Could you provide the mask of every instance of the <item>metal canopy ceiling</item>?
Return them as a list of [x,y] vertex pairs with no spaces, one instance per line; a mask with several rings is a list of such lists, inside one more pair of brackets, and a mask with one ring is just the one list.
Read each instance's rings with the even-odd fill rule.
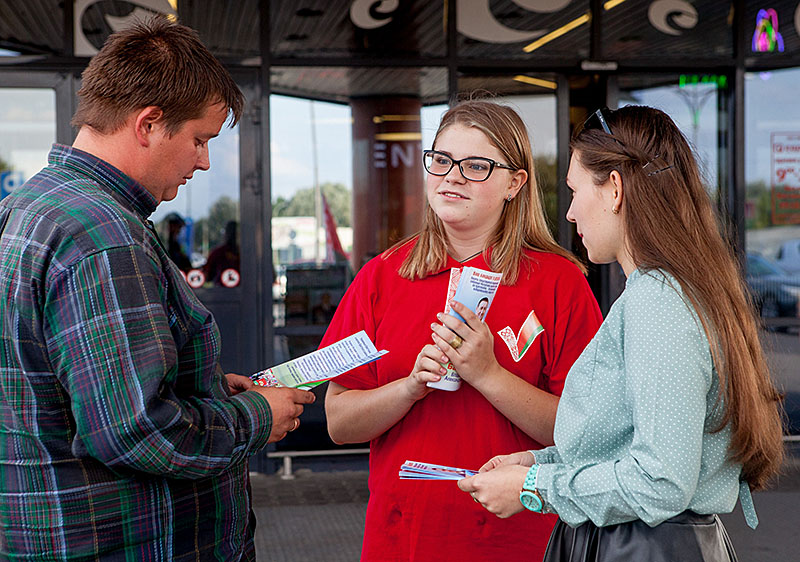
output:
[[[426,103],[440,103],[448,100],[448,76],[446,67],[399,68],[383,67],[271,67],[270,72],[272,89],[274,93],[344,102],[352,98],[372,96],[400,96],[419,97]],[[320,84],[324,85],[324,92],[321,96]]]
[[64,52],[64,16],[61,2],[57,0],[31,0],[27,1],[9,0],[3,0],[0,4],[0,48],[15,50],[25,54],[48,54],[57,55]]
[[[428,103],[447,100],[449,69],[458,69],[460,84],[474,84],[471,76],[579,70],[583,60],[607,61],[655,71],[660,67],[735,66],[735,5],[743,13],[746,62],[796,60],[800,54],[798,0],[775,0],[770,5],[779,14],[784,53],[751,53],[749,43],[761,2],[706,0],[633,0],[610,2],[583,0],[452,0],[401,0],[391,9],[380,11],[394,3],[370,0],[176,0],[179,20],[197,30],[206,45],[228,65],[261,65],[261,10],[267,12],[271,85],[274,92],[341,101],[357,96],[397,94],[418,96]],[[0,57],[0,66],[24,67],[32,56],[78,73],[86,59],[73,57],[72,12],[81,11],[79,34],[97,48],[112,30],[110,21],[132,15],[142,5],[167,5],[167,0],[77,0],[0,0],[0,48],[18,51],[23,57]],[[457,37],[448,44],[448,9],[452,5],[458,10]],[[529,52],[523,49],[538,39],[544,43]],[[589,18],[590,6],[601,7]],[[599,42],[591,35],[600,29]],[[526,92],[542,91],[532,85]]]

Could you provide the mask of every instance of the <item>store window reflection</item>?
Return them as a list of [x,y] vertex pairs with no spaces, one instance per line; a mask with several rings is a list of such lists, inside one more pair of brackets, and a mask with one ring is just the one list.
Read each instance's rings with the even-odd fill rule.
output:
[[558,227],[559,223],[557,195],[558,176],[557,165],[556,120],[556,97],[554,93],[531,96],[518,96],[499,98],[497,102],[512,106],[522,118],[528,130],[532,145],[538,186],[542,194],[548,225],[554,237],[558,238]]
[[619,106],[633,104],[650,106],[662,110],[670,116],[690,143],[697,158],[703,181],[710,194],[714,197],[719,195],[720,180],[719,117],[720,91],[728,88],[728,77],[723,74],[657,74],[649,75],[619,76]]
[[0,197],[6,196],[47,165],[47,156],[56,137],[55,91],[48,89],[9,88],[0,90]]
[[239,125],[231,128],[226,123],[221,130],[219,136],[209,142],[210,170],[199,171],[182,187],[174,200],[162,203],[151,217],[172,259],[185,274],[190,285],[196,288],[234,288],[240,285],[239,224],[240,220],[239,199],[240,176],[239,167]]
[[555,75],[542,73],[527,73],[525,74],[499,75],[460,76],[458,85],[461,97],[471,97],[491,93],[497,97],[490,98],[497,103],[511,106],[522,118],[528,131],[532,145],[538,186],[541,191],[547,220],[552,233],[557,239],[559,223],[557,191],[558,183],[556,122],[557,110],[557,79]]
[[272,250],[275,279],[273,287],[273,312],[276,331],[275,353],[277,363],[315,349],[352,276],[348,260],[352,247],[352,138],[351,111],[348,105],[316,101],[273,94],[270,99],[271,123],[271,141]]
[[[786,406],[790,419],[796,420],[800,411],[800,373],[796,367],[800,358],[800,227],[800,108],[797,104],[796,87],[800,78],[800,68],[768,72],[748,73],[745,80],[745,163],[746,197],[745,204],[747,281],[761,316],[773,374],[786,393]],[[792,433],[800,433],[800,427],[790,427]]]
[[[275,281],[273,288],[273,314],[276,331],[275,348],[276,363],[315,349],[354,274],[351,268],[353,245],[353,111],[350,105],[310,100],[273,94],[270,99],[272,232],[272,247]],[[423,106],[419,115],[421,137],[419,150],[431,144],[441,115],[446,111],[446,104]],[[420,164],[420,179],[424,172]]]

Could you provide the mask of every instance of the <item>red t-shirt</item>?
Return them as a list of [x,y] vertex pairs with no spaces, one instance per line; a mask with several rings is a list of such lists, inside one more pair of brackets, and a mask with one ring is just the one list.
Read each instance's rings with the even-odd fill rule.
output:
[[[370,443],[369,501],[361,560],[446,561],[541,559],[556,517],[524,512],[505,520],[489,514],[451,481],[415,481],[398,479],[399,468],[405,459],[475,469],[495,455],[539,448],[539,444],[516,427],[465,381],[456,392],[436,390],[415,404],[403,419]],[[560,395],[567,372],[600,325],[601,314],[587,282],[577,267],[566,259],[549,253],[527,252],[531,260],[523,260],[518,281],[514,286],[500,285],[485,321],[495,335],[494,351],[500,365],[541,389]],[[490,269],[481,255],[462,264],[450,258],[444,270],[414,282],[399,277],[398,270],[413,244],[408,244],[387,258],[377,256],[363,267],[344,296],[323,339],[322,347],[364,329],[377,346],[390,352],[377,361],[337,377],[336,382],[350,389],[372,389],[409,375],[422,346],[432,342],[430,325],[445,307],[450,268],[466,266]],[[508,326],[517,334],[532,309],[545,329],[517,363],[497,332]]]

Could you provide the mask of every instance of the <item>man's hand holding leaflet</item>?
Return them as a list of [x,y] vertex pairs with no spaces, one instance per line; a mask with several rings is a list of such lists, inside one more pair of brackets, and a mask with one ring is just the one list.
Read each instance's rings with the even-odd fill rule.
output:
[[305,389],[309,389],[359,366],[375,361],[388,352],[387,350],[378,351],[366,333],[362,330],[339,341],[310,353],[268,369],[255,373],[250,377],[257,386],[281,386]]

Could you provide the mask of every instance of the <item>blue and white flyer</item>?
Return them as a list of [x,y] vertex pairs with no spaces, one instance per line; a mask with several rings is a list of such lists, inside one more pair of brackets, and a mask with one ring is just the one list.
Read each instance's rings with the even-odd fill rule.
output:
[[359,366],[375,361],[389,351],[383,350],[379,351],[363,330],[330,345],[276,366],[256,373],[250,377],[257,386],[280,386],[307,389],[311,388]]
[[407,460],[402,464],[399,474],[399,479],[430,480],[459,480],[477,474],[478,471],[467,469]]
[[[471,267],[463,268],[452,268],[448,292],[445,307],[445,312],[463,321],[465,320],[450,307],[450,301],[456,301],[470,308],[483,322],[488,312],[502,278],[502,274]],[[426,383],[428,387],[444,390],[454,391],[460,388],[461,379],[450,362],[445,366],[446,372],[439,381]]]

